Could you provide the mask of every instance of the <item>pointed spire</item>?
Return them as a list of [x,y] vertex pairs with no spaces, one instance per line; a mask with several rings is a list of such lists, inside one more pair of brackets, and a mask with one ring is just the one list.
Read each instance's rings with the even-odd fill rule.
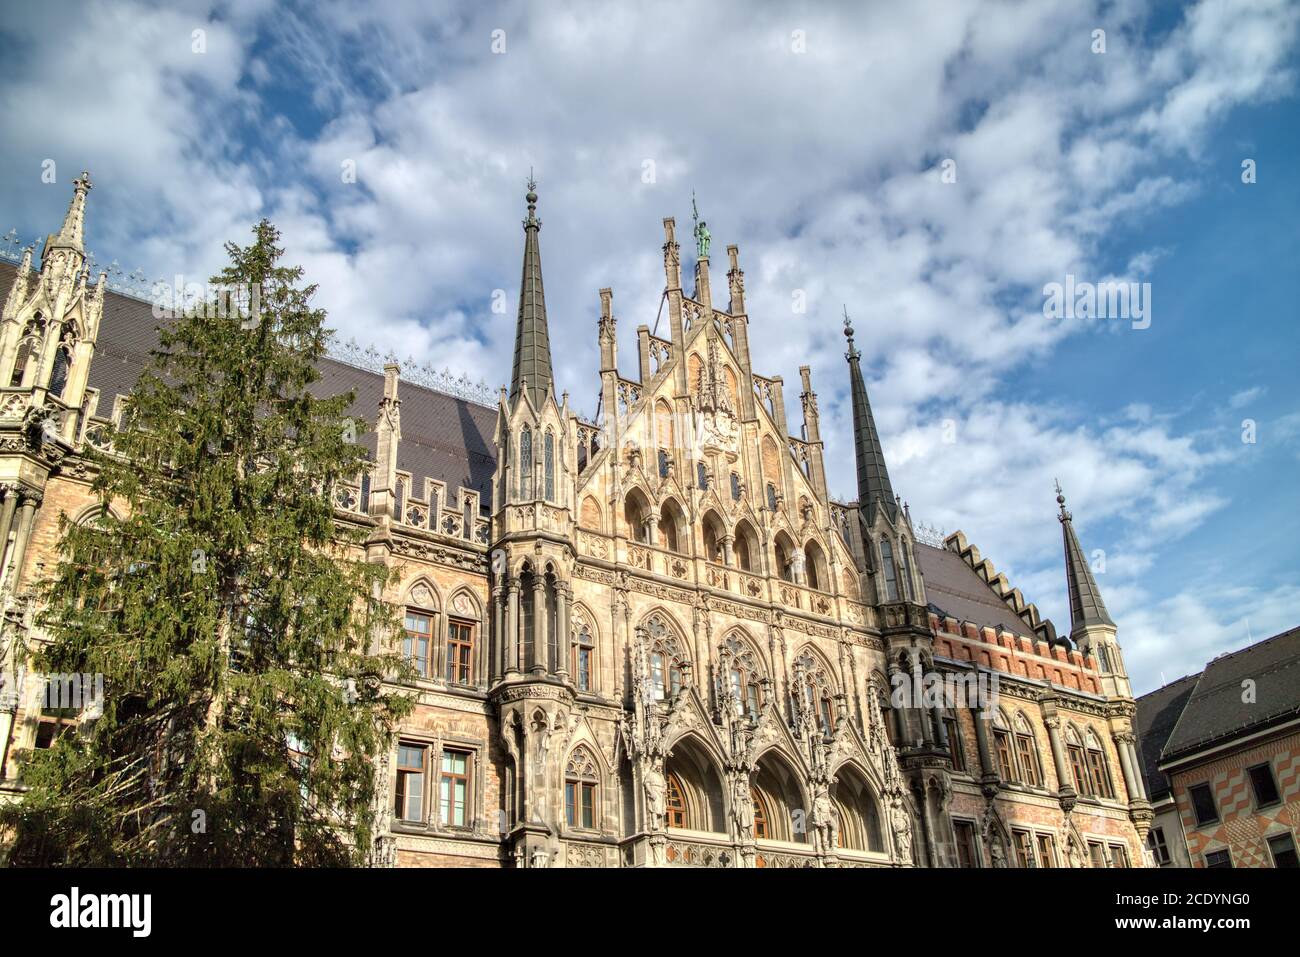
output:
[[1065,499],[1058,481],[1055,485],[1059,510],[1058,519],[1062,524],[1071,618],[1071,638],[1093,625],[1114,626],[1103,601],[1089,565],[1085,559],[1081,546],[1073,527],[1071,514],[1065,507]]
[[73,181],[74,193],[60,231],[51,243],[51,247],[60,247],[71,248],[84,255],[83,245],[85,205],[87,193],[92,187],[89,172],[83,171],[80,177]]
[[526,388],[533,403],[539,408],[553,380],[538,238],[541,222],[535,215],[537,202],[536,185],[530,170],[527,199],[528,218],[523,221],[525,241],[510,400],[513,404]]
[[859,506],[868,525],[873,525],[877,507],[883,508],[892,523],[897,517],[897,505],[888,474],[883,452],[870,406],[860,366],[860,354],[854,345],[854,332],[845,306],[844,315],[844,333],[848,342],[847,358],[850,369],[850,382],[853,413]]

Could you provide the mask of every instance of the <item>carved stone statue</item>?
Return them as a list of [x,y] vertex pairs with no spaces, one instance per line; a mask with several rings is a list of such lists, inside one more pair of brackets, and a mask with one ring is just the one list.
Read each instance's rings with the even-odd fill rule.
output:
[[754,819],[753,799],[745,777],[739,774],[733,779],[731,808],[732,816],[740,840],[748,840],[753,837]]
[[905,863],[909,864],[913,862],[912,845],[912,836],[910,816],[903,806],[902,797],[896,797],[891,809],[891,825],[894,837],[895,845],[899,859]]
[[665,825],[666,809],[666,780],[661,770],[653,765],[649,765],[643,773],[643,785],[646,797],[647,819],[647,829],[654,832],[662,831]]
[[815,785],[812,807],[811,821],[814,839],[814,847],[818,854],[829,854],[834,852],[836,841],[836,829],[833,803],[829,795],[829,790],[825,782],[820,782]]
[[1071,833],[1067,843],[1067,855],[1071,868],[1083,868],[1085,865],[1079,843]]
[[1003,868],[1007,866],[1005,852],[1003,848],[1001,840],[995,836],[991,836],[990,843],[990,855],[993,868]]

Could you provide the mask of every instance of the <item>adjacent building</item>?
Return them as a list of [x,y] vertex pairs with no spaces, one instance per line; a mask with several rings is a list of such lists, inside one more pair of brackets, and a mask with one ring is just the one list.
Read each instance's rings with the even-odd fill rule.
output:
[[[356,390],[356,413],[377,425],[364,437],[371,467],[332,490],[338,520],[366,532],[366,555],[395,569],[389,598],[404,609],[404,630],[388,639],[415,665],[417,705],[377,767],[384,799],[375,865],[799,867],[803,866],[1106,867],[1141,865],[1151,810],[1135,745],[1135,706],[1116,633],[1061,495],[1057,497],[1072,624],[1062,635],[962,533],[923,542],[890,478],[850,323],[844,320],[854,435],[824,436],[809,368],[800,368],[794,433],[783,379],[751,368],[749,315],[738,247],[729,246],[716,300],[706,231],[699,228],[688,293],[674,219],[663,220],[664,336],[640,324],[630,367],[619,363],[613,291],[600,289],[592,328],[600,359],[600,410],[592,420],[576,412],[553,374],[535,189],[529,184],[513,369],[499,397],[481,397],[444,380],[410,381],[398,364],[356,354],[323,362],[321,390]],[[55,561],[60,517],[87,522],[97,514],[85,447],[109,449],[157,331],[149,302],[90,277],[82,242],[89,177],[81,177],[61,231],[15,266],[0,263],[0,539],[4,629],[0,637],[0,800],[22,794],[22,754],[76,724],[76,710],[53,708],[42,681],[24,681],[15,637],[39,641],[32,587]],[[857,501],[831,500],[824,465],[827,450],[857,458]],[[939,682],[975,693],[935,697],[915,692]]]
[[1297,867],[1297,835],[1300,831],[1300,627],[1212,660],[1203,672],[1180,679],[1137,700],[1137,724],[1142,746],[1143,766],[1155,816],[1148,838],[1155,862],[1162,866],[1223,867]]

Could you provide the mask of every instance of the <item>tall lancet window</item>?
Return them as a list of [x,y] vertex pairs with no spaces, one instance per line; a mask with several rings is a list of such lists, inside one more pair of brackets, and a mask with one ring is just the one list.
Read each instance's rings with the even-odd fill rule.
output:
[[880,542],[881,566],[884,577],[887,601],[898,601],[899,595],[896,568],[894,562],[892,546],[887,538],[882,538]]
[[532,434],[529,427],[525,425],[520,436],[519,479],[519,493],[521,500],[530,497],[531,491],[531,481],[533,464],[532,447]]
[[52,370],[49,391],[52,396],[61,397],[66,386],[71,363],[71,349],[66,345],[61,344],[56,350]]
[[903,587],[904,597],[910,600],[913,598],[914,590],[912,571],[909,556],[910,549],[907,540],[901,541],[901,556],[900,554],[903,580]]
[[10,384],[10,388],[18,388],[22,386],[26,370],[32,351],[33,339],[27,338],[20,342],[16,355]]
[[544,436],[544,465],[545,499],[550,500],[555,500],[554,465],[554,435],[549,429]]

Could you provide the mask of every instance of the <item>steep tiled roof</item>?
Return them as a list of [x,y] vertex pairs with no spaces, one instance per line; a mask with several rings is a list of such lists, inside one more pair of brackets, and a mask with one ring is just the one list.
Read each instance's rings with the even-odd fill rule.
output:
[[[1300,714],[1300,631],[1298,627],[1238,651],[1220,656],[1206,666],[1164,747],[1161,758],[1166,761],[1235,736],[1269,727]],[[1243,682],[1253,681],[1253,694],[1247,695]]]
[[1168,778],[1158,767],[1160,757],[1169,737],[1201,678],[1199,673],[1181,678],[1137,699],[1134,729],[1137,736],[1141,769],[1150,798],[1155,801],[1165,796],[1170,790]]
[[989,586],[959,554],[949,550],[915,542],[914,551],[925,582],[926,595],[930,605],[940,613],[981,626],[1000,628],[1018,635],[1034,637],[1033,631],[1005,602],[998,599]]
[[[454,502],[458,486],[479,491],[483,508],[491,506],[491,477],[495,467],[494,433],[497,410],[405,381],[400,388],[402,427],[402,439],[399,446],[398,469],[412,473],[414,495],[423,496],[425,478],[446,482],[450,502]],[[150,303],[108,291],[87,386],[100,391],[97,416],[110,417],[117,396],[128,394],[142,372],[151,365],[150,352],[158,345],[158,321],[153,317]],[[355,390],[356,396],[350,413],[373,424],[383,390],[383,376],[330,358],[320,363],[322,378],[312,389],[321,396]],[[16,274],[17,266],[0,260],[0,303],[4,300]],[[374,454],[376,437],[371,433],[358,439]]]

